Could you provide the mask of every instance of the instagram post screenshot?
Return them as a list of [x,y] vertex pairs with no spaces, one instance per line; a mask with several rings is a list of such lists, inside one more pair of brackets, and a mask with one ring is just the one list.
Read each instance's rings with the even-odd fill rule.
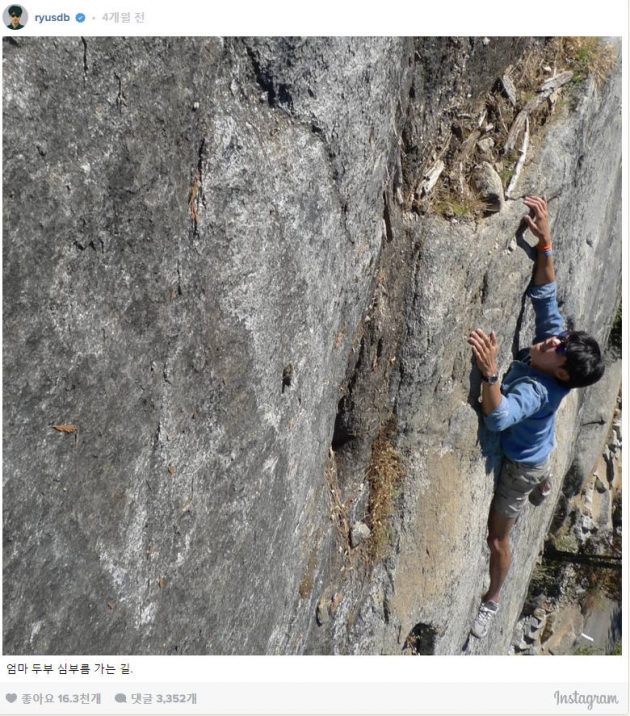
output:
[[571,5],[533,0],[517,7],[499,2],[390,3],[372,7],[354,2],[187,4],[47,1],[2,6],[2,637],[0,712],[10,714],[628,714],[626,438],[628,170],[627,156],[628,14],[627,0]]

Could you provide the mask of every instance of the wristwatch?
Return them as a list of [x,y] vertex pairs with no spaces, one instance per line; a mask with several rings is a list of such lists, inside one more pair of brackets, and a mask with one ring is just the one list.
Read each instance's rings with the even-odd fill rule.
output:
[[498,374],[497,374],[487,377],[482,374],[481,376],[483,381],[487,382],[489,385],[493,385],[498,382],[499,378]]

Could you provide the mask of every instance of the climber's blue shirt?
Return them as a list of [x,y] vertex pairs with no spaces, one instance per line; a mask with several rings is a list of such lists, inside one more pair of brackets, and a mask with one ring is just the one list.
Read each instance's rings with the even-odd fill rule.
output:
[[[530,357],[528,348],[521,359],[513,362],[502,383],[501,391],[503,395],[500,405],[484,418],[487,428],[492,431],[501,431],[502,450],[509,459],[529,465],[538,465],[546,461],[554,446],[554,424],[555,414],[563,398],[568,394],[569,390],[553,377],[534,369],[529,365]],[[563,332],[564,323],[557,306],[556,282],[539,286],[530,286],[528,291],[535,313],[536,333],[534,344]]]

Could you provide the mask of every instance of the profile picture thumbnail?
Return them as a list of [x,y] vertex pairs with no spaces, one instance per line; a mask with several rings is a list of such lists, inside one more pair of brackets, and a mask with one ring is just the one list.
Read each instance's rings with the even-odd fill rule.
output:
[[26,24],[28,17],[27,13],[23,7],[19,5],[10,5],[5,11],[3,15],[4,22],[9,30],[21,30]]

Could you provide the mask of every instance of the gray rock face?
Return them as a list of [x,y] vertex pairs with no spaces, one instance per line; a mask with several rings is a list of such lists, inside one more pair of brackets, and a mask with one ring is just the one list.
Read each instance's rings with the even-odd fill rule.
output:
[[[374,260],[382,239],[383,188],[400,113],[399,96],[405,96],[405,40],[246,41],[146,39],[25,40],[7,46],[5,197],[5,305],[5,523],[6,645],[13,652],[252,653],[300,650],[317,602],[314,586],[330,545],[328,509],[323,476],[349,344],[369,293]],[[56,433],[54,424],[75,424],[75,434]]]
[[[478,226],[409,217],[397,199],[402,185],[400,137],[411,147],[405,169],[419,178],[443,110],[456,92],[484,93],[523,47],[507,38],[484,43],[449,39],[136,39],[12,38],[4,47],[4,653],[205,653],[402,652],[407,634],[413,634],[425,653],[458,653],[464,644],[486,573],[485,523],[499,456],[497,438],[483,432],[476,405],[479,386],[464,336],[478,324],[498,331],[503,371],[517,345],[529,342],[532,314],[522,300],[532,266],[521,235],[518,250],[509,251],[523,208],[514,201]],[[551,128],[530,167],[523,172],[520,192],[548,192],[551,204],[562,308],[570,321],[606,340],[620,293],[620,89],[617,81],[585,93],[576,113]],[[342,497],[362,519],[362,473],[376,431],[393,408],[398,421],[397,446],[408,460],[394,557],[374,567],[368,590],[339,576],[339,546],[328,468],[333,443],[339,456]],[[515,561],[497,634],[474,648],[480,653],[506,653],[537,551],[553,508],[553,501],[527,516],[515,530]],[[579,395],[568,398],[558,419],[557,473],[567,471],[579,418]]]
[[371,532],[369,528],[366,524],[361,522],[356,522],[358,523],[353,524],[350,531],[350,541],[352,548],[357,546],[366,540],[371,536]]
[[504,191],[500,177],[489,162],[482,162],[475,170],[474,180],[478,191],[485,204],[488,211],[497,212],[501,210],[504,200]]
[[610,408],[619,392],[622,373],[622,367],[621,360],[617,360],[609,365],[601,381],[586,391],[581,416],[580,430],[577,439],[579,447],[565,481],[563,492],[567,499],[578,493],[590,476],[597,460],[602,452],[606,438],[609,433],[613,414]]
[[[477,402],[479,382],[465,338],[473,328],[495,329],[501,346],[499,370],[503,375],[517,350],[530,344],[533,337],[533,312],[523,293],[531,277],[530,249],[518,227],[523,211],[521,202],[507,201],[503,210],[480,225],[446,225],[440,218],[415,223],[411,230],[420,247],[397,383],[394,389],[401,447],[410,464],[396,565],[392,570],[393,592],[390,623],[378,635],[393,653],[398,648],[397,629],[404,637],[420,622],[442,631],[433,653],[507,653],[514,624],[522,607],[523,595],[554,510],[560,482],[570,466],[578,432],[578,417],[583,391],[572,391],[561,407],[556,420],[556,449],[552,455],[554,475],[558,476],[551,499],[538,509],[529,506],[512,533],[513,564],[502,594],[502,606],[496,626],[482,642],[467,635],[487,585],[486,520],[499,467],[497,436],[484,430]],[[537,155],[521,178],[518,194],[545,193],[550,201],[561,310],[570,325],[590,332],[605,346],[619,296],[620,279],[619,186],[619,86],[613,82],[600,94],[591,84],[574,114],[549,130]],[[611,156],[610,164],[601,165],[601,156]]]

